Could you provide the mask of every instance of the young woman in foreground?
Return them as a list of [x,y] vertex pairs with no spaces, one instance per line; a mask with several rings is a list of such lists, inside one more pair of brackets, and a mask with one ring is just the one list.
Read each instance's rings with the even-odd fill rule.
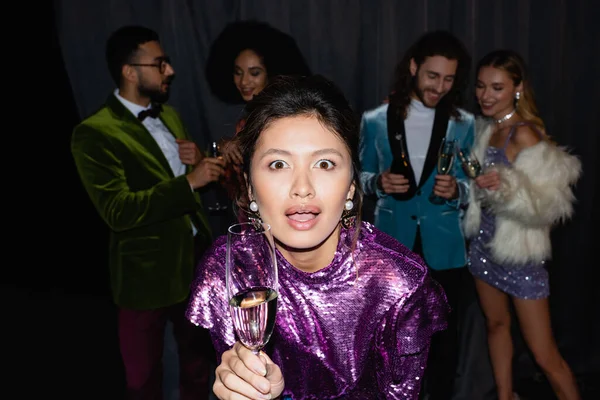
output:
[[397,241],[360,220],[362,193],[359,186],[358,145],[358,125],[355,115],[341,92],[330,82],[319,76],[304,78],[275,79],[248,104],[246,125],[237,136],[243,155],[248,188],[246,195],[252,216],[270,225],[275,240],[279,273],[279,294],[275,328],[265,351],[256,356],[236,340],[225,289],[225,265],[226,237],[218,238],[199,265],[187,316],[193,323],[209,328],[219,357],[214,392],[221,399],[261,399],[278,398],[303,399],[417,399],[432,334],[445,328],[448,309],[445,297],[439,285],[431,279],[422,260]]

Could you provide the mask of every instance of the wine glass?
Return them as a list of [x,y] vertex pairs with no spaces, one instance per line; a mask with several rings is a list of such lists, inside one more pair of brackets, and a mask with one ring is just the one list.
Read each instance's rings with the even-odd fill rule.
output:
[[466,175],[472,179],[477,178],[483,171],[482,167],[479,161],[473,153],[469,148],[458,148],[457,151],[458,156],[461,162],[461,165]]
[[[215,194],[217,199],[215,203],[206,207],[211,212],[225,211],[228,208],[227,205],[219,203],[219,198],[224,195],[221,185],[217,184]],[[215,140],[210,144],[206,154],[210,157],[217,158],[221,156],[219,144]]]
[[[446,175],[450,173],[454,161],[455,145],[456,141],[443,138],[439,150],[438,155],[437,170],[438,174],[442,175]],[[432,192],[429,197],[429,201],[434,204],[440,205],[445,203],[446,199],[436,195]]]
[[[484,171],[483,167],[477,158],[473,153],[473,151],[467,148],[458,148],[457,151],[463,170],[468,177],[474,179],[481,175]],[[487,204],[484,192],[475,188],[475,198],[480,201],[482,206],[484,206]],[[493,162],[485,165],[486,168],[490,167],[494,165]]]
[[278,294],[278,281],[277,266],[273,236],[269,225],[261,222],[245,222],[232,225],[228,228],[226,259],[226,290],[235,332],[240,342],[257,355],[270,339],[275,324]]

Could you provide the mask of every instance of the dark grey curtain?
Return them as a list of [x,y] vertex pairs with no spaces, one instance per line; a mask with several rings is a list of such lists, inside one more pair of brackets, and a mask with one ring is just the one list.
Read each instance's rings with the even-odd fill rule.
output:
[[[553,232],[555,254],[551,269],[553,322],[561,350],[576,372],[581,373],[600,370],[598,311],[599,306],[595,275],[598,262],[592,251],[592,229],[597,229],[598,211],[593,207],[598,178],[596,157],[599,120],[599,15],[597,2],[590,0],[501,0],[488,1],[466,0],[328,0],[187,0],[123,0],[101,1],[57,0],[55,4],[55,15],[59,41],[72,92],[81,119],[100,106],[113,88],[103,57],[105,40],[110,32],[124,24],[139,23],[159,31],[164,47],[171,57],[177,74],[170,102],[179,110],[195,140],[204,148],[210,141],[232,134],[240,108],[223,104],[210,94],[204,75],[204,68],[210,44],[227,23],[239,19],[256,19],[268,22],[295,37],[313,71],[328,76],[342,88],[358,113],[379,104],[388,93],[394,66],[408,46],[424,31],[441,28],[451,30],[463,40],[472,54],[474,63],[487,52],[500,47],[511,48],[521,52],[529,64],[539,107],[551,134],[559,143],[570,147],[583,159],[584,175],[576,188],[577,202],[575,219]],[[470,95],[468,106],[474,111],[474,98]]]

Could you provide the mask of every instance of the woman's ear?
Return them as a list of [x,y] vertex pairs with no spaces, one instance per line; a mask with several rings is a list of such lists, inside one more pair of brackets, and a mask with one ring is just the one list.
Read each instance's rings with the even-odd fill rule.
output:
[[354,198],[355,190],[355,184],[356,183],[352,182],[349,189],[346,199],[352,199]]
[[521,93],[521,97],[523,97],[524,93],[523,92],[523,84],[522,82],[520,83],[516,86],[515,91]]

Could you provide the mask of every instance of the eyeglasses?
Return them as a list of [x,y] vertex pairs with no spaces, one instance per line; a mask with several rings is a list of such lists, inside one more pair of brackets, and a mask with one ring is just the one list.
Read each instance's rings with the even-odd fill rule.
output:
[[167,65],[171,65],[171,61],[169,57],[162,57],[157,64],[139,63],[130,63],[127,65],[136,66],[142,66],[153,67],[158,68],[159,72],[162,74],[166,71]]

